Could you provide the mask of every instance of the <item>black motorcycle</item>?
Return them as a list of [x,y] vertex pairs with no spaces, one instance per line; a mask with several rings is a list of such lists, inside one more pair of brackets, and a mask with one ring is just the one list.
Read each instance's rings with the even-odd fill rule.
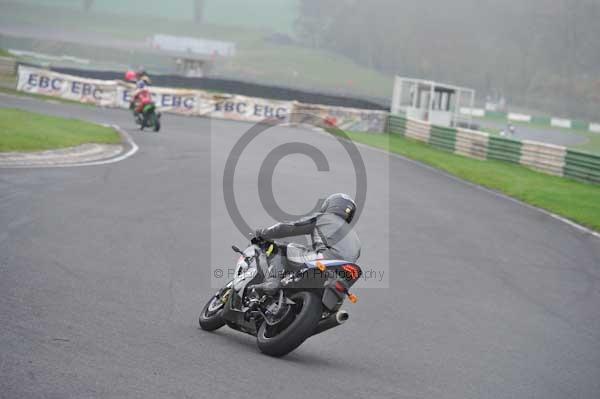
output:
[[310,337],[342,324],[349,318],[348,313],[340,309],[346,297],[354,304],[358,298],[348,291],[363,273],[357,264],[339,260],[319,260],[305,263],[303,266],[287,272],[281,280],[281,285],[277,292],[266,293],[258,285],[265,281],[265,276],[269,276],[271,264],[279,254],[280,249],[275,241],[255,241],[243,251],[235,246],[231,248],[241,255],[234,271],[233,279],[217,292],[213,296],[203,308],[199,318],[200,327],[204,330],[212,331],[226,325],[236,330],[256,336],[258,348],[267,355],[278,357],[283,356],[294,350]]

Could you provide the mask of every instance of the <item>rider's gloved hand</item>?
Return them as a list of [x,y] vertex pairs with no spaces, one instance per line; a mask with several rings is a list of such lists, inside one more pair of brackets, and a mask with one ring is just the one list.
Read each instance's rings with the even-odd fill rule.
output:
[[258,245],[264,242],[264,240],[261,236],[261,229],[257,229],[255,232],[250,234],[250,242],[255,245]]
[[250,243],[254,245],[258,245],[263,241],[259,234],[258,235],[259,230],[256,230],[254,233],[250,233]]

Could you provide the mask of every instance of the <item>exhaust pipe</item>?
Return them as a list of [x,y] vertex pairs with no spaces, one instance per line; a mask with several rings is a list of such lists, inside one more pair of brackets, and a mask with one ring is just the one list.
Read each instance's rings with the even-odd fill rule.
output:
[[339,325],[343,324],[345,322],[349,319],[349,315],[347,311],[343,310],[339,310],[335,315],[336,320]]
[[338,326],[344,323],[348,320],[349,316],[348,312],[344,310],[340,310],[334,315],[332,315],[327,318],[320,321],[315,331],[314,335],[318,334],[330,329]]

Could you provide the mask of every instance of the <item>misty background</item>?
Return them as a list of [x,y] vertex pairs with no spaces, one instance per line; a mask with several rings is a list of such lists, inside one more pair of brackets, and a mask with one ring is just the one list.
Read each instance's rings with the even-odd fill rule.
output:
[[316,92],[335,93],[390,102],[393,75],[436,80],[477,89],[477,103],[505,98],[511,110],[597,120],[600,100],[600,0],[456,0],[452,1],[430,0],[173,0],[169,1],[147,0],[32,0],[12,1],[0,0],[0,47],[53,55],[69,55],[77,59],[52,59],[46,63],[93,69],[118,70],[142,65],[153,73],[173,73],[172,62],[140,50],[141,44],[154,34],[166,34],[235,42],[235,56],[215,58],[208,75],[303,89]]

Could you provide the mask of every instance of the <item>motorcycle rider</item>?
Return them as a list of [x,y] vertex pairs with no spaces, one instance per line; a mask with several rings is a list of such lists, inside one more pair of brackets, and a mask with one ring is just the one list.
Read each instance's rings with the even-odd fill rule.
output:
[[142,128],[144,125],[145,120],[145,115],[143,115],[143,110],[146,105],[153,103],[153,100],[146,80],[141,78],[136,84],[136,91],[134,92],[132,101],[130,106],[134,111],[134,115],[136,119],[140,121]]
[[272,263],[269,276],[265,282],[253,287],[269,293],[277,292],[284,272],[295,267],[301,267],[307,262],[322,259],[336,259],[354,262],[360,257],[361,244],[357,235],[350,224],[356,211],[356,205],[353,199],[347,194],[337,193],[329,196],[322,205],[320,212],[316,213],[293,222],[278,223],[270,227],[256,230],[253,242],[303,235],[310,235],[312,243],[312,248],[293,243],[277,243],[277,249],[282,252]]

